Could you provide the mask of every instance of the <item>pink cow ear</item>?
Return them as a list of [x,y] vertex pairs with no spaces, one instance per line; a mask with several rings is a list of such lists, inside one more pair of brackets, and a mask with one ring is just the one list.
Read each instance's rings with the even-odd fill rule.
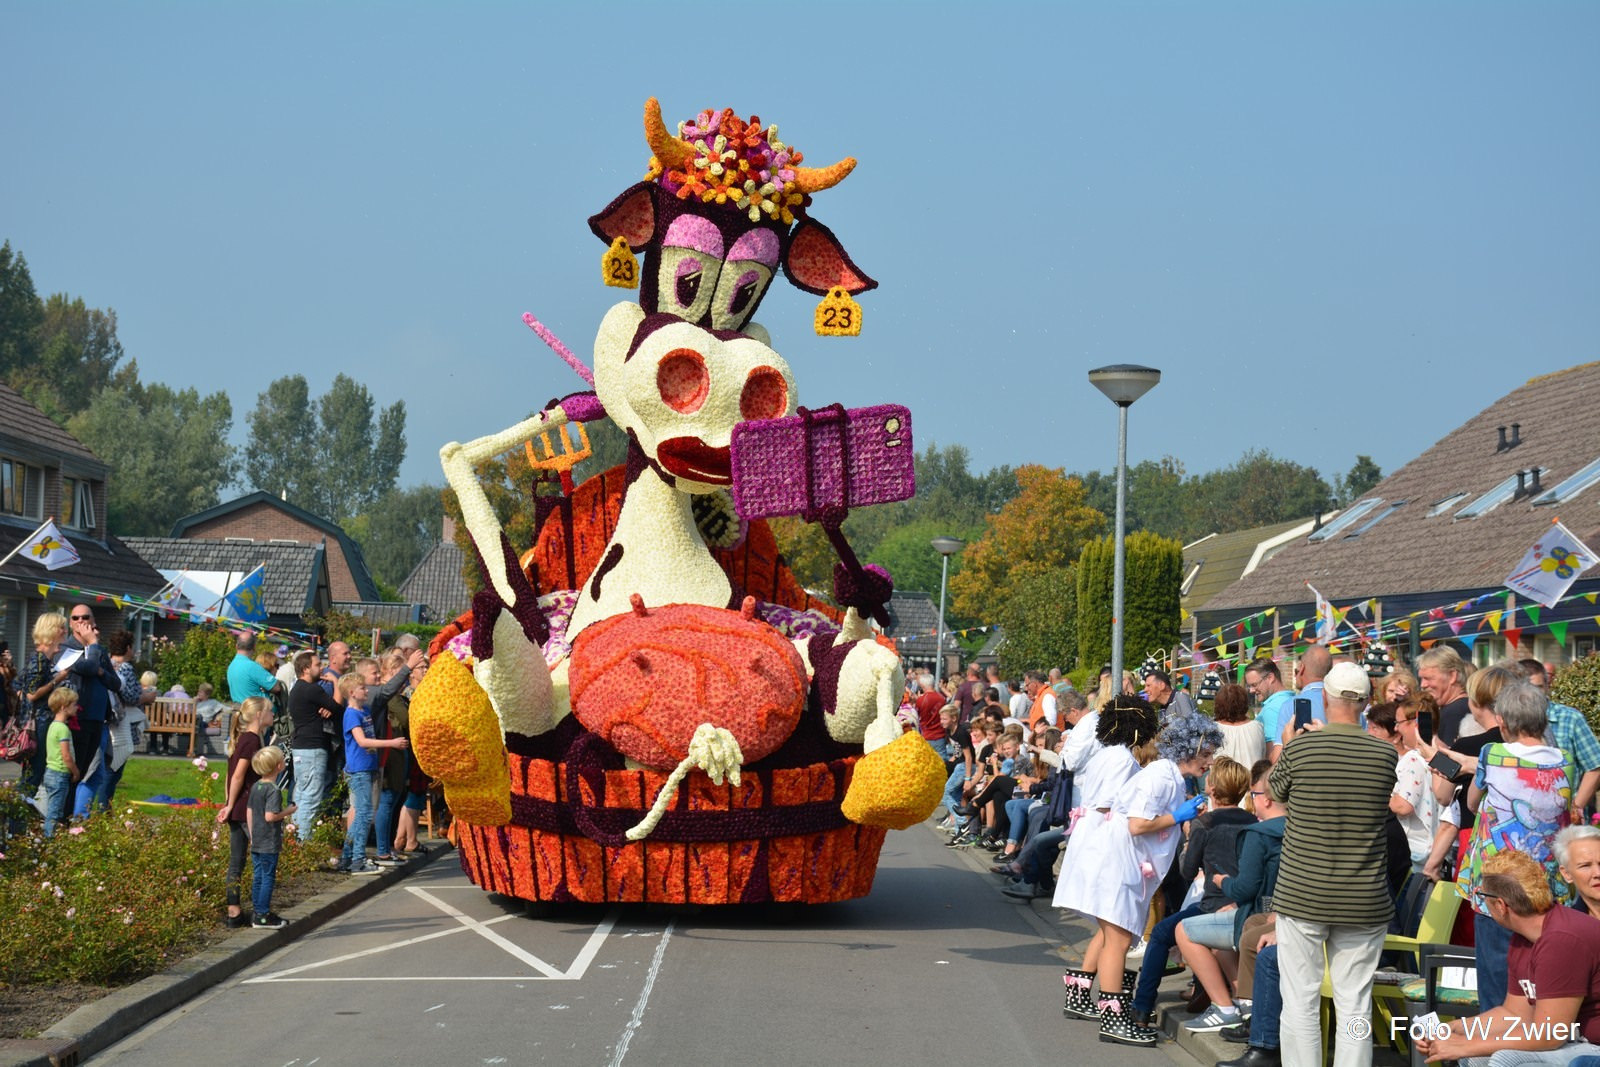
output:
[[641,251],[650,247],[655,237],[657,225],[657,214],[653,183],[647,181],[636,184],[618,196],[605,208],[588,220],[592,232],[608,245],[619,236],[625,238],[634,251]]
[[799,288],[815,295],[823,295],[836,286],[852,294],[875,289],[878,283],[857,268],[835,236],[826,226],[809,219],[804,219],[790,237],[783,259],[784,270],[791,282]]

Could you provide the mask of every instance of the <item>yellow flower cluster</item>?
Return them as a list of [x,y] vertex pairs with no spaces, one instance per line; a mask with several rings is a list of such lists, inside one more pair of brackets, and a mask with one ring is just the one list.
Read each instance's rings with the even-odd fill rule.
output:
[[944,764],[919,733],[912,731],[867,754],[856,763],[852,779],[841,806],[842,813],[852,821],[862,825],[902,830],[926,819],[940,803],[946,778]]
[[410,726],[416,758],[425,773],[443,780],[447,802],[455,815],[476,826],[500,826],[511,821],[509,770],[498,719],[487,696],[466,666],[452,655],[444,654],[435,659],[421,686],[416,691],[410,707]]

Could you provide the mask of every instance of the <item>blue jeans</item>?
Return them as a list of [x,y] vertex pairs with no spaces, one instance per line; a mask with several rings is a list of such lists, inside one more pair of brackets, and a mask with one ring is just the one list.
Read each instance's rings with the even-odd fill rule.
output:
[[269,915],[271,898],[275,885],[276,873],[279,857],[278,853],[252,853],[251,857],[253,870],[251,895],[254,915],[260,917]]
[[380,789],[375,822],[375,840],[378,856],[387,858],[392,855],[395,829],[395,814],[405,796],[405,790]]
[[1192,905],[1161,920],[1152,929],[1140,968],[1131,1009],[1137,1012],[1154,1011],[1159,986],[1171,951],[1176,945],[1176,934],[1179,924],[1188,917],[1201,914],[1199,905]]
[[1475,948],[1479,1002],[1484,1011],[1504,1004],[1507,992],[1508,976],[1508,958],[1511,932],[1481,912],[1474,915],[1475,925]]
[[354,814],[346,836],[341,859],[341,866],[348,867],[360,865],[366,861],[365,849],[367,836],[372,828],[373,816],[372,792],[377,775],[377,771],[354,771],[346,774]]
[[57,824],[65,820],[68,796],[71,790],[70,772],[48,769],[43,774],[43,784],[45,791],[45,814],[43,831],[45,838],[52,836]]
[[1009,824],[1008,839],[1014,843],[1020,843],[1023,839],[1027,821],[1027,814],[1033,802],[1032,798],[1026,797],[1019,797],[1006,801],[1004,808]]
[[944,792],[944,800],[946,808],[953,813],[955,807],[961,802],[962,790],[966,776],[966,766],[964,761],[955,767],[948,777]]
[[92,803],[98,798],[100,808],[104,810],[110,804],[105,789],[109,774],[110,744],[110,731],[104,720],[96,722],[84,722],[81,729],[99,731],[98,747],[100,758],[94,771],[78,783],[73,811],[74,816],[81,818],[88,815]]
[[1052,884],[1051,873],[1061,845],[1066,837],[1065,827],[1057,827],[1042,832],[1034,836],[1022,851],[1020,862],[1023,880],[1047,888]]
[[328,753],[319,749],[292,749],[292,762],[296,770],[295,774],[293,796],[297,809],[298,837],[303,841],[310,840],[317,814],[325,795],[324,787]]
[[1249,1036],[1249,1044],[1258,1048],[1275,1049],[1280,1048],[1279,1025],[1282,1006],[1277,945],[1270,945],[1257,953]]

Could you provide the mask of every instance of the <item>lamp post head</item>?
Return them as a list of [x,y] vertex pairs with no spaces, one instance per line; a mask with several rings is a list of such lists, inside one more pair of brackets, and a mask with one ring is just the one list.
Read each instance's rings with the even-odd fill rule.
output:
[[931,544],[932,548],[942,556],[947,557],[961,551],[966,543],[961,539],[944,536],[933,538]]
[[1118,364],[1091,370],[1088,374],[1089,382],[1116,404],[1123,407],[1130,406],[1160,381],[1161,373],[1158,369],[1130,364]]

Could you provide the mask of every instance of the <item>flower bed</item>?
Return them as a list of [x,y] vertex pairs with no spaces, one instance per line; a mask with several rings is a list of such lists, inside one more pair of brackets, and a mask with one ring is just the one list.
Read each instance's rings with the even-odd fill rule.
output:
[[[0,1036],[24,1036],[42,1031],[71,1009],[108,991],[163,969],[230,933],[222,924],[229,845],[227,828],[216,823],[214,807],[177,808],[158,812],[125,802],[80,824],[63,825],[48,841],[40,835],[42,822],[9,782],[0,789],[0,917]],[[341,829],[329,821],[305,844],[286,834],[274,900],[277,909],[339,883],[323,866]],[[211,800],[209,771],[196,768],[201,800]],[[243,892],[248,900],[250,868],[245,865]]]

